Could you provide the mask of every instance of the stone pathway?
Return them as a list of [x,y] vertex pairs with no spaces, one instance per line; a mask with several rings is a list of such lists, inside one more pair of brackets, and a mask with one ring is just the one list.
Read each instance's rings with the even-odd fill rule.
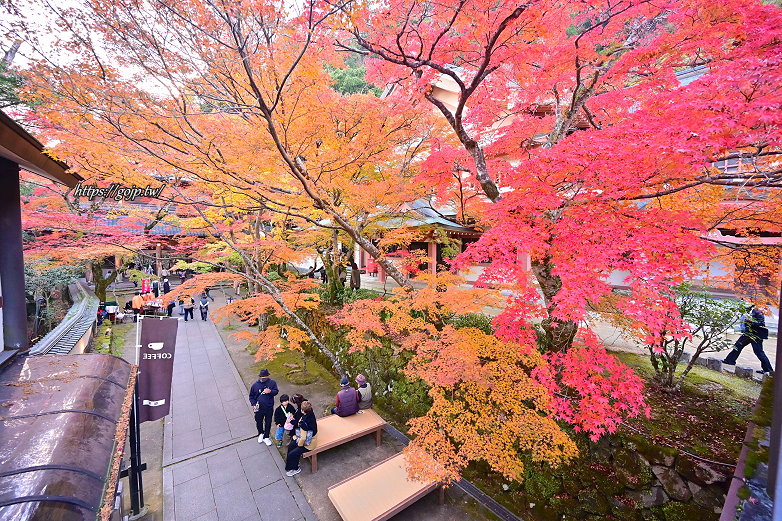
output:
[[[612,326],[598,320],[591,320],[589,326],[594,331],[606,346],[643,353],[648,352],[634,340],[629,338]],[[761,363],[754,354],[752,347],[748,345],[742,351],[737,360],[737,366],[749,367],[755,370],[761,369]],[[777,336],[770,336],[763,344],[764,351],[773,367],[776,367]],[[718,352],[709,352],[702,354],[703,358],[712,357],[722,360],[727,356],[730,349]],[[732,373],[735,371],[735,366],[723,365],[723,371]],[[734,341],[741,335],[730,333],[729,338]],[[684,352],[692,353],[693,349],[688,346]],[[761,375],[755,374],[755,379],[759,379]]]
[[163,454],[164,521],[313,521],[317,519],[294,479],[285,476],[284,463],[276,449],[257,442],[254,420],[246,396],[246,389],[213,323],[199,320],[180,321],[175,356],[172,396],[172,413],[165,419]]

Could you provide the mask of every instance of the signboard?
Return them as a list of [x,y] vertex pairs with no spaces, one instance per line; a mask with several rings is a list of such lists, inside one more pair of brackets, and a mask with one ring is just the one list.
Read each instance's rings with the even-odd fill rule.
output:
[[141,293],[149,293],[151,290],[151,279],[142,279],[141,282]]
[[153,421],[168,415],[170,411],[170,402],[174,357],[178,320],[174,318],[147,318],[139,320],[140,334],[138,388],[138,422]]

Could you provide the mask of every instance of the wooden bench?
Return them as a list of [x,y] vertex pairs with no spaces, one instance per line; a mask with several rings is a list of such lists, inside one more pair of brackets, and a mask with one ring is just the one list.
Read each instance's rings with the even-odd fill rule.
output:
[[344,521],[385,521],[400,512],[435,489],[440,488],[440,503],[444,503],[444,488],[435,482],[424,482],[412,480],[407,476],[405,457],[404,453],[399,453],[339,483],[328,488],[328,496]]
[[317,455],[321,452],[371,433],[375,433],[377,447],[381,441],[381,430],[388,423],[371,409],[365,409],[356,414],[346,417],[332,415],[317,419],[318,432],[317,437],[317,444],[314,449],[303,454],[304,458],[310,458],[312,472],[317,472]]

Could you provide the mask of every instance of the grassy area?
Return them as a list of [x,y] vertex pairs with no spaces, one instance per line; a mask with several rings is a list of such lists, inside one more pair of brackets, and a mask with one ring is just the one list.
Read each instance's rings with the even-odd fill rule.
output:
[[[668,392],[649,384],[646,389],[646,400],[651,409],[651,417],[628,419],[627,424],[645,433],[651,441],[720,461],[731,462],[736,460],[752,409],[760,393],[760,384],[696,366],[685,380],[680,392]],[[624,352],[616,354],[621,360],[635,369],[638,374],[648,380],[652,379],[653,371],[646,356]]]
[[306,369],[304,368],[303,355],[301,352],[291,351],[285,351],[280,353],[272,359],[256,362],[253,366],[253,371],[259,371],[263,368],[267,368],[271,374],[278,375],[283,375],[287,381],[294,385],[307,385],[316,381],[321,380],[328,382],[333,381],[335,388],[335,393],[339,388],[336,379],[329,371],[316,361],[310,358],[306,359]]
[[93,340],[92,352],[111,354],[121,356],[124,348],[124,339],[126,334],[133,326],[133,324],[112,324],[106,320],[98,329],[95,337]]
[[[712,384],[717,384],[728,389],[738,397],[756,401],[759,397],[761,386],[757,381],[739,378],[729,373],[721,373],[695,365],[684,381],[693,386],[700,386]],[[645,355],[623,351],[611,353],[630,366],[645,379],[650,380],[655,374],[648,357]],[[677,368],[677,375],[681,375],[687,364],[679,364]]]

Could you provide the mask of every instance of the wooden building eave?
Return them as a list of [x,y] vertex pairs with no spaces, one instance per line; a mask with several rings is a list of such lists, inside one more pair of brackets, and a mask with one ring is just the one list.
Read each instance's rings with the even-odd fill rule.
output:
[[68,167],[65,163],[56,160],[45,154],[43,145],[6,114],[0,110],[0,156],[19,165],[23,169],[72,188],[83,178],[77,174],[68,172]]

